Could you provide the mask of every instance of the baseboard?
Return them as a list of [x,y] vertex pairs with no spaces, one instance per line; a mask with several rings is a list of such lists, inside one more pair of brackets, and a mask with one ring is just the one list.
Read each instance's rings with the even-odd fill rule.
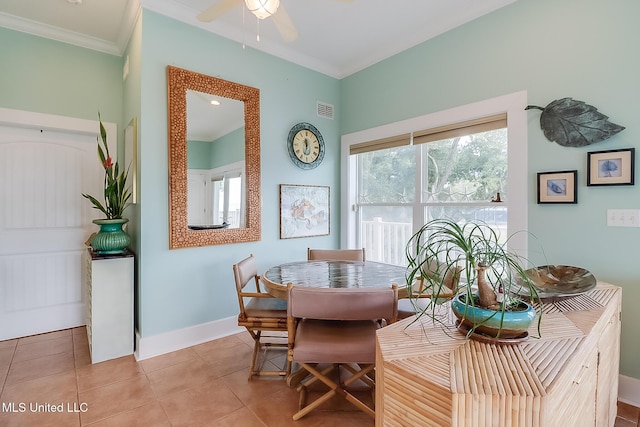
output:
[[246,329],[237,326],[237,316],[227,318],[201,324],[148,337],[141,337],[138,330],[136,330],[136,343],[134,355],[137,360],[142,360],[178,350],[237,333]]
[[620,401],[640,408],[640,379],[619,375],[618,400]]

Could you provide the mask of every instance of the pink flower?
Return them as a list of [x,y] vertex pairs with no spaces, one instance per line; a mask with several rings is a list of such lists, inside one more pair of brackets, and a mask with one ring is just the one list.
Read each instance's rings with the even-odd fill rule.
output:
[[108,168],[113,167],[113,164],[112,159],[109,155],[105,161],[103,165],[105,169]]

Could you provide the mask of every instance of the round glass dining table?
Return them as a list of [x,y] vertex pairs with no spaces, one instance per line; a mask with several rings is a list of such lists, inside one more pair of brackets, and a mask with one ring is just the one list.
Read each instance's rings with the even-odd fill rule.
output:
[[325,260],[327,261],[304,261],[281,264],[270,268],[261,276],[267,290],[271,295],[283,299],[287,299],[287,284],[290,283],[296,286],[343,288],[377,288],[389,287],[393,284],[397,285],[401,296],[406,290],[405,267],[377,262],[364,261]]

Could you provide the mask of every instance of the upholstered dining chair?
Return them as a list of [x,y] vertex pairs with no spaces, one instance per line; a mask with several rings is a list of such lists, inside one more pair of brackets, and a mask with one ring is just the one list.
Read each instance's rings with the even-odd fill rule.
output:
[[[372,392],[375,386],[373,373],[376,357],[376,330],[381,327],[380,319],[385,319],[388,324],[396,321],[398,290],[396,285],[385,288],[319,288],[295,286],[288,284],[288,359],[290,363],[295,362],[312,375],[299,385],[300,399],[299,411],[293,415],[293,420],[298,420],[334,396],[341,396],[361,410],[375,419],[375,411],[354,395],[348,388],[356,383]],[[329,387],[329,391],[307,405],[306,400],[308,387],[319,380]]]
[[[273,375],[285,376],[290,373],[291,365],[287,358],[285,370],[276,371],[259,369],[258,362],[260,351],[272,347],[287,347],[287,301],[274,297],[263,291],[260,285],[260,278],[257,272],[257,262],[252,254],[248,257],[233,265],[233,269],[239,305],[238,325],[246,328],[255,342],[249,372],[249,380],[254,376],[265,375]],[[251,281],[255,284],[255,292],[244,290]]]
[[365,248],[357,249],[338,249],[334,250],[330,249],[314,249],[308,248],[308,260],[335,260],[358,261],[365,261]]

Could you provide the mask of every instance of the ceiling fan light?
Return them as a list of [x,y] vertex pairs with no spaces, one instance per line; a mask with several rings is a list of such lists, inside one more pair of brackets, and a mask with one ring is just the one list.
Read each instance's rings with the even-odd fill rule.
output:
[[244,0],[247,7],[256,17],[260,19],[264,19],[276,13],[279,6],[280,0]]

